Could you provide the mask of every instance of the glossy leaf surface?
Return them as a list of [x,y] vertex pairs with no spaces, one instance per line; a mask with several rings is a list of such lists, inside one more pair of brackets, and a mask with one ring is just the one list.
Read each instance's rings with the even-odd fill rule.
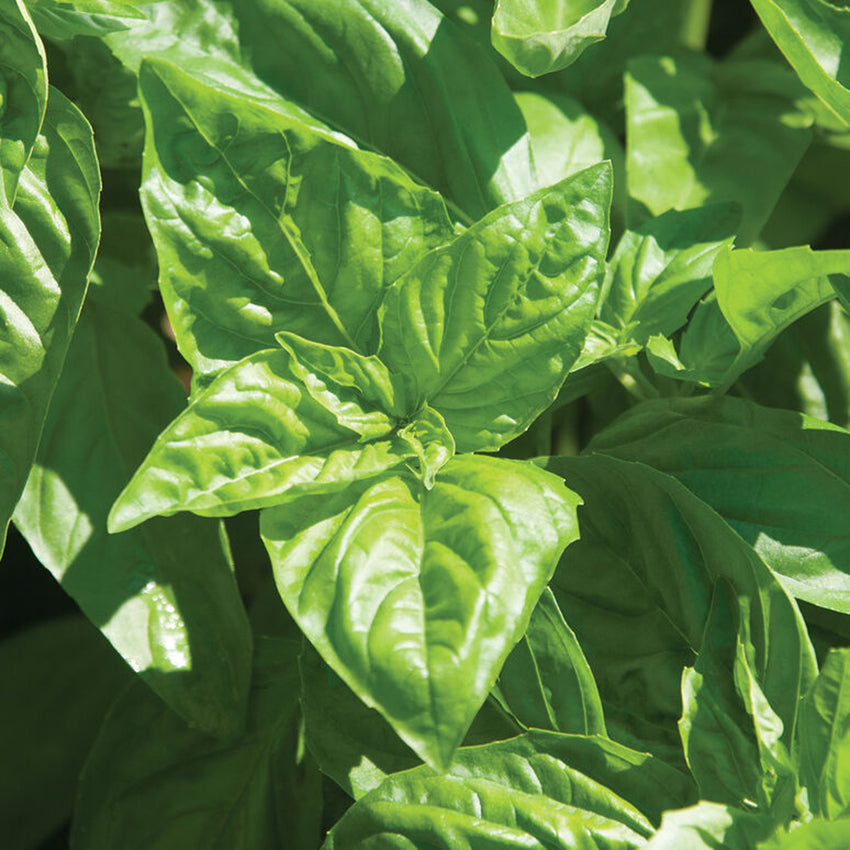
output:
[[611,201],[611,168],[601,163],[521,202],[498,209],[456,238],[449,246],[430,252],[388,291],[379,313],[381,332],[380,358],[391,368],[404,374],[414,401],[426,401],[443,416],[460,451],[494,450],[522,432],[553,400],[580,351],[594,311],[609,236],[608,213]]
[[247,726],[243,735],[224,742],[212,739],[189,727],[140,684],[131,687],[113,707],[97,739],[82,776],[72,832],[73,845],[81,850],[105,850],[119,845],[130,850],[171,850],[177,846],[217,848],[224,850],[278,850],[282,845],[297,850],[313,850],[320,840],[320,799],[317,774],[298,757],[298,703],[297,642],[280,639],[263,639],[257,646]]
[[204,731],[229,734],[242,724],[250,667],[251,639],[243,607],[214,523],[187,516],[159,521],[125,534],[107,535],[106,520],[112,501],[158,431],[183,402],[183,391],[168,369],[161,344],[140,320],[97,303],[89,303],[84,310],[50,409],[37,459],[15,514],[15,522],[38,557],[133,668],[179,713]]
[[272,560],[279,591],[291,614],[325,660],[368,706],[377,708],[409,746],[428,763],[446,766],[488,693],[508,653],[526,629],[531,612],[551,574],[560,551],[576,537],[575,516],[576,498],[551,476],[525,463],[462,455],[446,464],[430,491],[411,476],[396,475],[372,485],[351,488],[331,497],[304,498],[261,514],[261,531]]
[[844,515],[850,508],[850,468],[846,462],[850,434],[837,427],[794,412],[771,410],[734,397],[711,399],[673,399],[648,402],[634,409],[595,438],[590,449],[628,460],[640,461],[674,476],[722,516],[754,548],[781,579],[788,590],[798,598],[846,613],[850,612],[850,545]]
[[769,834],[773,825],[769,818],[729,806],[704,801],[690,808],[669,811],[664,814],[660,828],[645,846],[647,850],[733,850],[752,850],[756,842]]

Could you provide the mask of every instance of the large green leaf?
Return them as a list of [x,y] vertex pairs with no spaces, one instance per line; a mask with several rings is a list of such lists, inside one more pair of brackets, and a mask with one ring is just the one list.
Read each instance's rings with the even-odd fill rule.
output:
[[804,83],[846,123],[850,124],[850,81],[848,75],[846,58],[850,36],[850,11],[841,0],[750,0],[765,27]]
[[833,822],[814,820],[797,826],[790,831],[781,828],[766,842],[758,844],[757,850],[845,850],[850,840],[850,820],[844,820]]
[[537,187],[524,121],[495,63],[476,42],[425,0],[329,0],[319,3],[309,0],[233,0],[241,43],[257,74],[285,97],[296,102],[340,130],[391,157],[429,185],[443,193],[474,219],[498,205],[523,198]]
[[[534,732],[505,742],[460,749],[450,769],[443,775],[425,766],[390,777],[351,808],[330,833],[323,850],[343,850],[369,847],[456,850],[482,847],[620,850],[641,846],[652,831],[652,824],[630,799],[646,797],[647,785],[665,782],[671,778],[651,757],[609,744],[605,739]],[[583,749],[585,757],[594,752],[588,764],[577,768]]]
[[38,30],[45,38],[60,40],[70,39],[78,35],[102,35],[113,31],[127,29],[133,22],[146,19],[144,12],[138,8],[139,4],[124,0],[28,0],[28,5]]
[[397,164],[375,154],[365,153],[245,97],[212,88],[161,61],[148,61],[141,67],[140,84],[148,129],[142,198],[161,264],[161,287],[181,351],[204,382],[222,368],[264,348],[274,347],[274,333],[285,330],[319,341],[372,352],[377,346],[375,312],[384,290],[428,250],[449,240],[453,232],[441,198],[413,182]]
[[623,416],[593,440],[589,449],[628,460],[640,461],[673,475],[715,510],[755,549],[793,595],[813,603],[850,614],[850,535],[845,518],[850,508],[850,465],[847,461],[850,435],[843,429],[795,412],[771,410],[737,398],[660,399],[642,404]]
[[568,733],[605,735],[606,731],[601,702],[592,673],[575,635],[566,623],[551,591],[547,589],[542,595],[532,614],[527,631],[506,660],[498,680],[498,694],[514,717],[525,726]]
[[588,46],[605,38],[609,20],[626,6],[628,0],[542,0],[533,3],[528,0],[498,0],[492,20],[492,39],[494,47],[525,75],[534,77],[560,70],[573,63]]
[[37,556],[131,665],[174,709],[199,728],[222,735],[232,732],[242,724],[250,669],[251,638],[245,614],[214,523],[190,517],[160,520],[144,528],[116,536],[107,534],[106,520],[112,501],[160,428],[183,403],[183,391],[168,369],[160,341],[139,319],[91,301],[84,310],[51,406],[38,456],[13,519]]
[[35,625],[0,641],[0,679],[3,683],[0,711],[4,720],[0,728],[0,747],[3,753],[3,767],[0,773],[0,821],[3,825],[4,850],[29,850],[38,846],[65,823],[72,811],[76,780],[108,707],[133,676],[93,626],[78,616],[68,616]]
[[809,117],[794,110],[794,76],[777,64],[752,60],[715,63],[704,55],[678,58],[643,57],[631,61],[626,79],[626,94],[628,151],[627,158],[628,187],[635,224],[673,208],[681,210],[715,202],[732,201],[740,205],[743,215],[738,244],[748,244],[755,240],[810,142]]
[[798,611],[764,562],[713,511],[672,478],[644,466],[598,455],[584,458],[550,458],[545,467],[559,474],[586,500],[580,516],[581,539],[567,550],[551,583],[566,620],[575,631],[595,675],[612,736],[639,740],[674,759],[679,749],[677,723],[681,714],[680,684],[684,668],[693,666],[700,649],[719,580],[727,581],[739,608],[734,624],[743,639],[751,639],[749,665],[772,708],[784,724],[782,744],[791,749],[800,695],[815,675],[814,656]]
[[98,203],[100,180],[90,128],[79,110],[55,89],[51,89],[42,129],[25,168],[20,174],[13,208],[4,197],[0,202],[0,405],[0,552],[12,511],[20,495],[36,453],[44,419],[84,297],[99,237]]
[[461,451],[494,450],[522,432],[553,401],[568,372],[578,356],[594,312],[609,237],[608,216],[612,191],[610,165],[603,162],[517,203],[501,207],[458,236],[451,244],[428,254],[388,291],[379,313],[381,332],[380,356],[389,367],[405,374],[414,400],[426,401],[442,414]]
[[0,118],[0,169],[6,201],[9,206],[14,204],[19,176],[28,161],[44,120],[48,94],[46,60],[43,47],[22,0],[4,0],[0,9],[0,21],[4,33],[2,62],[0,60],[0,84],[2,88],[2,114]]
[[72,845],[79,850],[110,850],[118,846],[132,850],[173,850],[177,848],[209,848],[213,850],[314,850],[320,841],[321,798],[316,771],[303,761],[299,752],[297,641],[262,638],[257,645],[246,733],[226,742],[216,741],[193,729],[141,685],[132,686],[114,706],[100,732],[82,774],[72,830]]
[[753,850],[755,842],[769,835],[773,827],[773,822],[770,818],[730,806],[725,806],[711,802],[703,801],[689,808],[665,812],[660,828],[645,846],[645,850]]
[[808,790],[810,804],[815,813],[830,819],[845,817],[850,813],[850,649],[834,649],[829,654],[820,673],[806,696],[801,711],[799,746],[802,779]]
[[151,517],[189,510],[204,516],[229,516],[245,510],[276,505],[295,495],[332,492],[420,456],[426,477],[452,455],[453,445],[439,417],[427,408],[412,413],[409,424],[399,428],[408,409],[395,381],[376,357],[361,357],[348,349],[332,349],[286,336],[288,350],[266,350],[250,356],[218,375],[162,433],[112,509],[109,528],[119,532]]
[[366,704],[379,710],[402,738],[425,762],[446,766],[492,686],[507,655],[525,631],[531,613],[563,548],[576,538],[575,511],[578,500],[552,476],[527,463],[459,455],[442,469],[430,491],[413,476],[394,476],[367,487],[351,488],[331,497],[303,498],[261,514],[261,532],[271,556],[279,591],[290,612],[325,660]]

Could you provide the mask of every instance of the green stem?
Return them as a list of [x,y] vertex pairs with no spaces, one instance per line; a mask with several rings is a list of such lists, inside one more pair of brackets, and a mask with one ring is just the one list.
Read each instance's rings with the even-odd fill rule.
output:
[[712,0],[687,0],[688,6],[682,25],[681,36],[686,45],[696,50],[703,50],[706,44],[712,7]]

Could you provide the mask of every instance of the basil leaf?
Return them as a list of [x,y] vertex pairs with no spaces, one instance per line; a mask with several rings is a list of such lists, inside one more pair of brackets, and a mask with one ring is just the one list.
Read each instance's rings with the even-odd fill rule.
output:
[[513,716],[525,726],[568,733],[605,735],[606,731],[602,707],[594,678],[575,635],[566,623],[551,591],[546,589],[540,598],[532,614],[526,633],[508,657],[499,676],[498,694]]
[[753,60],[715,63],[706,56],[678,57],[642,57],[631,61],[626,78],[626,96],[628,146],[627,163],[628,189],[636,224],[673,208],[683,210],[709,202],[734,202],[740,205],[743,215],[737,244],[750,244],[758,235],[809,144],[811,119],[795,109],[795,102],[789,94],[789,72],[775,63]]
[[814,812],[830,820],[846,817],[850,809],[850,649],[833,649],[828,655],[822,669],[802,704],[800,721],[799,744],[801,775],[809,794],[809,802]]
[[141,67],[140,86],[148,129],[142,197],[162,269],[161,287],[180,348],[203,384],[228,365],[275,344],[274,334],[284,329],[322,343],[341,344],[370,353],[377,347],[375,312],[385,289],[427,251],[451,238],[452,228],[440,197],[414,183],[396,164],[374,154],[361,152],[244,96],[213,89],[162,61],[148,61]]
[[772,838],[765,842],[758,845],[757,850],[810,850],[815,847],[819,850],[844,850],[850,840],[850,821],[844,820],[829,822],[818,820],[814,820],[808,823],[800,824],[792,831],[778,830]]
[[39,31],[45,38],[61,40],[80,35],[97,36],[128,28],[133,21],[146,19],[144,12],[127,0],[31,0],[28,4],[35,23]]
[[850,508],[850,468],[845,461],[850,435],[842,429],[795,412],[771,410],[737,398],[652,400],[635,408],[593,439],[590,450],[647,464],[672,475],[714,509],[741,535],[776,573],[789,592],[804,600],[850,614],[850,538],[842,515]]
[[55,89],[51,89],[43,126],[24,170],[20,172],[13,208],[6,198],[0,200],[0,373],[0,470],[0,552],[3,546],[9,518],[17,502],[35,456],[45,416],[84,297],[99,235],[98,203],[100,180],[90,129],[80,111]]
[[183,392],[166,365],[162,344],[140,320],[92,301],[83,312],[48,414],[41,446],[13,520],[43,564],[128,662],[171,707],[199,728],[217,734],[230,734],[243,723],[250,664],[251,638],[238,590],[213,523],[188,516],[163,521],[118,537],[106,534],[106,519],[112,501],[160,427],[183,402]]
[[379,312],[381,335],[380,357],[391,368],[405,374],[413,400],[426,401],[444,417],[460,451],[495,450],[524,431],[553,400],[580,351],[594,311],[609,236],[608,215],[611,199],[611,166],[603,162],[520,202],[500,208],[459,235],[452,243],[427,255],[388,291]]
[[845,44],[850,35],[850,19],[843,4],[826,0],[750,0],[765,27],[804,83],[846,123],[850,125],[850,94],[847,74],[841,63]]
[[99,734],[81,778],[71,840],[79,850],[100,850],[121,845],[129,850],[166,850],[175,846],[262,850],[278,850],[282,845],[297,850],[312,850],[319,843],[321,806],[318,774],[298,758],[298,691],[296,659],[299,643],[282,639],[262,639],[257,645],[246,733],[227,742],[216,741],[189,727],[139,683],[126,691],[113,708]]
[[566,551],[551,584],[565,617],[581,643],[596,678],[611,736],[642,741],[650,750],[673,757],[679,752],[677,723],[681,714],[680,684],[684,667],[692,667],[700,650],[718,581],[729,583],[740,610],[736,627],[742,638],[752,641],[748,662],[771,707],[785,725],[781,741],[790,751],[796,725],[799,697],[814,677],[816,661],[798,611],[764,562],[713,511],[673,479],[644,466],[598,455],[584,458],[551,458],[545,461],[546,468],[562,476],[586,500],[580,516],[581,539]]
[[689,808],[665,812],[659,829],[645,845],[645,850],[730,850],[752,850],[756,842],[770,834],[774,824],[770,818],[751,812],[744,811],[733,806],[725,806],[714,802],[702,801],[696,805]]
[[563,69],[574,62],[588,46],[605,38],[608,21],[624,9],[629,0],[582,0],[578,2],[560,3],[555,0],[543,0],[532,4],[519,0],[498,0],[492,20],[492,39],[494,47],[520,71],[530,77],[536,77]]
[[575,539],[575,496],[557,485],[557,480],[526,463],[462,455],[446,463],[430,491],[410,476],[394,476],[367,487],[351,488],[329,498],[303,498],[261,514],[261,532],[271,557],[279,591],[294,619],[331,667],[367,705],[378,709],[399,735],[425,762],[446,766],[492,686],[509,651],[525,631],[532,610],[562,549]]

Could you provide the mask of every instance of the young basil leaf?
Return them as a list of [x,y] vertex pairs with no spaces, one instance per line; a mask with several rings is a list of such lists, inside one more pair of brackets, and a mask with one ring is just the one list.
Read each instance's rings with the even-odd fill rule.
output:
[[325,497],[304,498],[261,513],[261,532],[270,554],[280,594],[294,619],[331,667],[368,706],[377,708],[401,737],[425,762],[446,766],[492,686],[509,651],[525,631],[532,610],[562,549],[576,538],[575,517],[577,498],[549,475],[526,463],[463,455],[446,463],[430,491],[412,476],[397,476]]
[[252,0],[233,0],[241,43],[258,75],[280,93],[347,134],[384,153],[451,200],[473,220],[500,204],[525,197],[537,187],[524,121],[495,63],[480,45],[425,0],[397,0],[390,5],[382,0],[275,0],[259,6]]
[[846,123],[850,125],[850,80],[842,63],[843,54],[850,35],[850,17],[844,3],[827,0],[750,0],[765,27],[804,83]]
[[579,354],[594,312],[609,237],[608,214],[611,201],[611,167],[604,162],[517,203],[501,207],[458,236],[452,243],[428,254],[388,291],[379,312],[381,335],[380,356],[389,367],[405,374],[413,400],[426,402],[443,415],[460,451],[495,450],[524,431],[553,400]]
[[[197,393],[186,410],[165,429],[110,511],[109,527],[112,532],[126,530],[148,518],[187,510],[206,516],[230,516],[240,512],[281,503],[287,495],[340,490],[350,482],[372,477],[416,455],[413,447],[393,435],[396,420],[378,406],[388,387],[380,382],[386,375],[369,360],[344,349],[337,349],[339,359],[357,370],[364,389],[352,385],[344,368],[336,372],[337,384],[331,373],[316,376],[289,351],[277,349],[251,355],[218,375],[207,388]],[[301,376],[314,378],[308,384]]]
[[574,62],[588,46],[605,38],[609,20],[625,8],[629,0],[582,0],[566,3],[555,0],[542,0],[532,4],[519,0],[498,0],[492,19],[492,40],[494,47],[525,75],[535,77],[561,70]]
[[730,850],[753,850],[755,843],[769,835],[775,826],[771,817],[712,802],[702,801],[696,805],[685,809],[673,810],[665,812],[659,829],[646,844],[644,850]]
[[[3,388],[0,411],[0,546],[2,552],[8,522],[34,460],[48,404],[62,366],[73,329],[82,304],[99,237],[98,203],[100,179],[90,128],[79,110],[56,90],[51,88],[42,130],[23,171],[19,174],[14,206],[0,197],[0,382]],[[2,130],[0,136],[13,139]]]
[[850,649],[833,649],[829,654],[820,673],[806,696],[801,709],[799,736],[799,756],[802,780],[808,791],[810,805],[815,813],[829,819],[844,818],[850,813]]
[[377,346],[375,312],[385,290],[425,252],[451,239],[453,231],[441,198],[413,182],[399,166],[383,157],[360,151],[247,97],[209,87],[165,62],[147,60],[140,71],[140,87],[148,129],[142,198],[162,268],[161,286],[180,349],[204,384],[228,364],[275,344],[274,333],[286,330],[313,340],[373,352]]
[[39,452],[13,519],[37,556],[130,665],[176,711],[197,727],[213,734],[230,734],[243,723],[250,666],[251,637],[236,583],[227,562],[214,523],[188,516],[161,521],[118,537],[107,534],[106,520],[112,501],[162,425],[183,403],[184,393],[166,365],[162,344],[140,320],[92,301],[85,307],[52,401]]
[[499,696],[515,718],[525,726],[567,733],[606,735],[602,706],[594,678],[575,635],[566,623],[551,591],[547,588],[540,598],[532,614],[526,633],[508,657],[499,676],[497,687]]
[[176,846],[231,850],[277,850],[283,846],[297,850],[313,850],[319,842],[321,805],[318,773],[301,759],[298,746],[299,732],[297,657],[299,642],[282,639],[262,639],[257,643],[247,727],[244,735],[221,743],[189,727],[141,684],[131,687],[114,706],[100,732],[82,774],[72,830],[72,844],[80,850],[107,850],[119,846],[132,850],[170,850]]
[[14,206],[19,175],[27,163],[42,127],[48,98],[47,70],[44,49],[22,0],[4,3],[0,13],[0,22],[4,31],[3,54],[3,67],[0,71],[2,85],[3,109],[0,119],[0,169],[7,206]]
[[3,683],[2,712],[4,721],[0,729],[0,747],[3,753],[3,770],[0,774],[0,820],[3,824],[3,843],[5,850],[29,850],[42,844],[67,821],[71,814],[76,780],[110,703],[132,678],[132,673],[86,619],[72,615],[43,622],[16,633],[0,642],[0,679]]
[[758,235],[809,144],[811,118],[795,112],[794,81],[789,72],[776,63],[758,61],[713,63],[706,55],[679,58],[643,57],[631,61],[626,79],[628,193],[634,204],[632,211],[636,224],[673,208],[683,210],[709,202],[732,201],[740,205],[743,215],[737,244],[750,244]]
[[586,500],[580,516],[581,539],[565,552],[551,585],[567,622],[573,627],[597,679],[610,734],[616,738],[624,730],[654,751],[673,754],[678,748],[677,722],[681,714],[680,684],[683,668],[692,666],[699,652],[718,580],[727,580],[740,607],[741,633],[752,640],[750,663],[757,681],[784,726],[783,743],[790,750],[795,730],[799,697],[815,675],[814,655],[797,608],[756,553],[709,508],[675,480],[645,466],[598,455],[584,458],[549,458],[544,467],[560,475]]
[[802,824],[798,824],[791,832],[781,828],[766,842],[758,844],[756,850],[814,850],[845,850],[850,840],[850,821],[845,819],[834,822],[815,820]]
[[640,461],[674,476],[724,518],[758,553],[779,577],[788,591],[800,599],[850,614],[850,535],[844,517],[850,509],[850,466],[847,462],[850,434],[836,426],[794,412],[771,410],[737,398],[701,398],[697,399],[665,399],[644,403],[623,416],[592,440],[590,450],[625,459]]

